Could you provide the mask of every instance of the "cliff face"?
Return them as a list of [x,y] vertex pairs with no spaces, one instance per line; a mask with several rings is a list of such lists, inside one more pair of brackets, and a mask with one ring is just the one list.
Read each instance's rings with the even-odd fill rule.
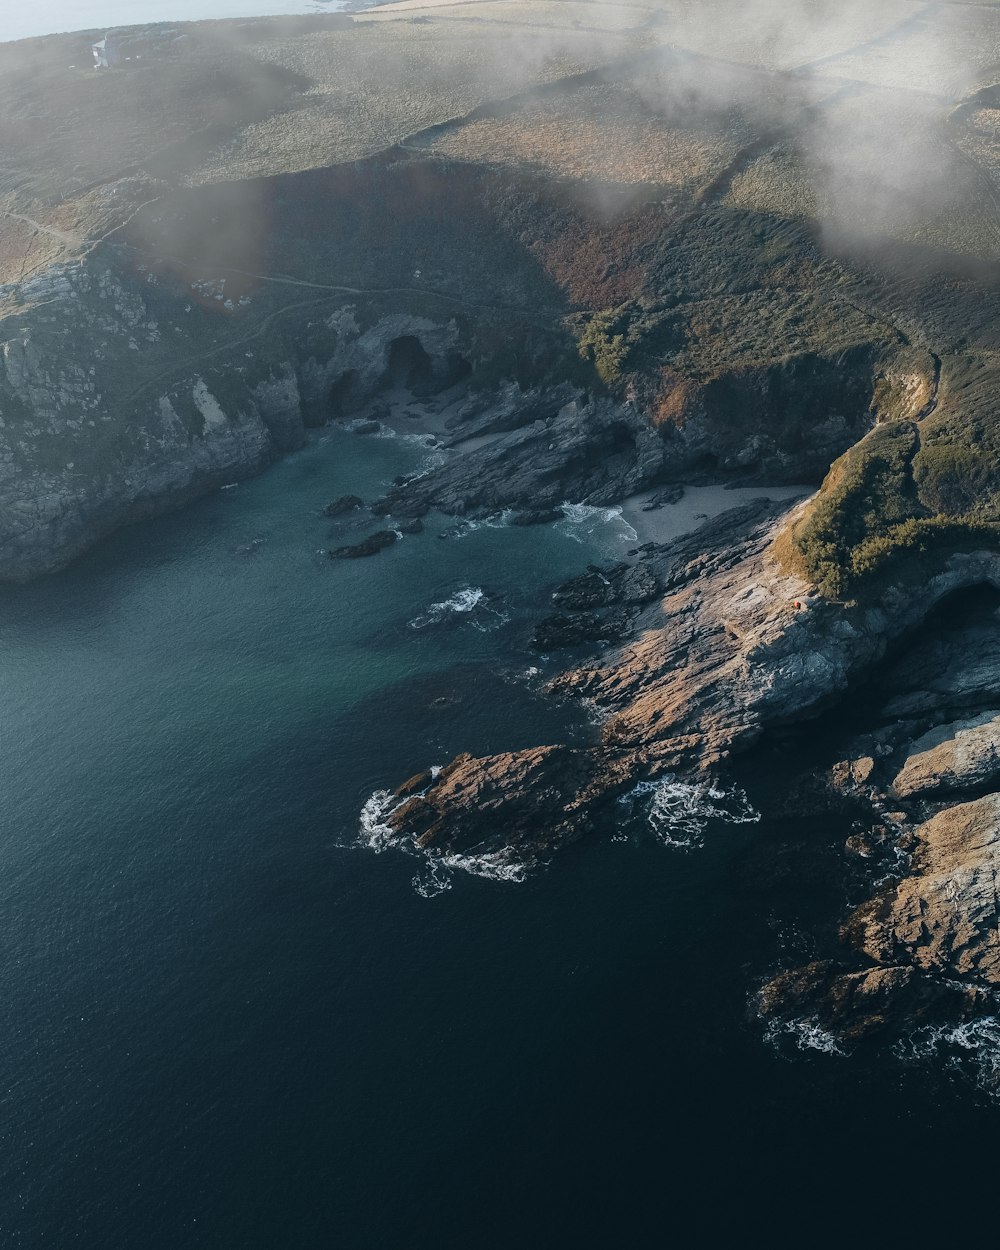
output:
[[288,446],[301,428],[294,375],[219,398],[212,376],[196,367],[162,387],[147,384],[131,403],[122,402],[121,389],[144,373],[139,362],[162,343],[165,326],[137,289],[128,287],[111,269],[97,266],[64,266],[25,285],[19,293],[26,309],[4,319],[0,370],[0,578],[25,579],[53,569],[117,526],[190,498],[215,485],[256,470],[272,456],[277,443]]
[[57,568],[117,527],[178,506],[218,486],[256,473],[278,455],[302,444],[307,428],[337,415],[332,395],[338,380],[349,377],[352,402],[362,403],[382,382],[392,341],[416,336],[430,354],[432,369],[444,372],[457,332],[454,323],[399,313],[358,323],[355,308],[343,304],[308,324],[280,312],[253,319],[242,334],[232,308],[210,308],[162,286],[149,272],[136,273],[93,256],[81,264],[56,266],[15,289],[14,310],[0,321],[0,579],[25,580]]

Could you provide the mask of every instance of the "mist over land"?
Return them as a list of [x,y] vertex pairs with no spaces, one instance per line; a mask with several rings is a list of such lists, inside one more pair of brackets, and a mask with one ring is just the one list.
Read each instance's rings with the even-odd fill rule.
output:
[[[124,914],[108,886],[91,963],[141,964],[143,894],[165,929],[192,905],[198,949],[222,952],[219,977],[166,969],[154,1014],[139,993],[100,1044],[113,1054],[139,1019],[148,1035],[204,1011],[191,1043],[242,1087],[297,1045],[309,1091],[286,1064],[263,1105],[265,1133],[293,1119],[292,1149],[247,1151],[291,1193],[306,1140],[325,1164],[308,1182],[308,1209],[333,1173],[356,1195],[355,1234],[375,1207],[384,1245],[409,1243],[361,1164],[396,1142],[393,1176],[415,1187],[468,1161],[470,1194],[495,1171],[551,1215],[538,1179],[599,1180],[611,1140],[623,1151],[612,1206],[628,1211],[634,1166],[663,1184],[663,1124],[717,1156],[738,1124],[729,1174],[758,1190],[821,1138],[855,1166],[853,1127],[868,1115],[898,1125],[887,1155],[910,1164],[914,1122],[975,1142],[1000,1087],[1000,44],[1000,5],[929,0],[456,0],[405,0],[360,11],[212,12],[108,18],[116,62],[95,72],[87,32],[0,44],[0,562],[17,666],[10,748],[19,776],[17,827],[58,849],[66,813],[95,877],[105,865],[107,828],[126,862]],[[197,1133],[178,1096],[164,1112],[171,1133],[218,1177],[240,1119]],[[33,708],[80,719],[105,684],[110,694],[81,766],[64,728],[47,739]],[[57,928],[43,931],[57,1009],[78,970]],[[241,1246],[278,1244],[253,1221],[265,1198],[240,1191]],[[21,894],[14,874],[9,901],[30,934],[41,891]],[[39,881],[62,880],[29,838],[17,845]],[[472,1197],[455,1245],[475,1244],[482,1212]],[[84,936],[94,915],[84,892],[63,902]],[[172,1088],[212,1093],[181,1057]],[[215,994],[241,1026],[213,1035]],[[720,1097],[708,1128],[688,1086]],[[615,1071],[602,1118],[593,1074]],[[65,698],[45,685],[51,644]],[[772,1169],[754,1147],[773,1123]],[[37,991],[10,969],[26,1011]],[[99,796],[74,805],[82,773]],[[646,1127],[623,1132],[622,1105]],[[336,1055],[332,1078],[311,1059]]]
[[49,0],[43,5],[18,4],[11,1],[0,13],[0,42],[72,31],[128,26],[148,22],[171,22],[250,17],[281,14],[300,14],[332,12],[344,7],[340,0],[212,0],[211,4],[203,0]]

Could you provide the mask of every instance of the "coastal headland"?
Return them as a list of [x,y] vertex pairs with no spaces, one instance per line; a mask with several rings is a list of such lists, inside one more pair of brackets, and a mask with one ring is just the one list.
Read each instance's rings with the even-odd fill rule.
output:
[[401,785],[384,816],[387,835],[430,856],[511,853],[533,863],[601,825],[620,800],[667,785],[718,787],[737,761],[814,726],[817,755],[794,776],[869,830],[842,853],[871,866],[869,897],[830,917],[830,955],[775,974],[756,1001],[769,1020],[814,1019],[838,1038],[879,1035],[900,1019],[973,1021],[990,1009],[1000,977],[997,904],[1000,683],[1000,468],[996,389],[1000,374],[1000,12],[960,3],[845,5],[823,18],[790,3],[773,23],[721,3],[401,2],[350,15],[135,27],[117,33],[121,60],[107,72],[90,69],[94,31],[0,45],[0,579],[21,582],[53,572],[111,532],[258,472],[332,421],[367,435],[388,421],[433,431],[444,454],[438,467],[370,501],[371,529],[338,556],[373,557],[430,512],[546,525],[568,505],[673,509],[687,487],[751,487],[771,500],[742,501],[671,542],[644,535],[624,563],[561,586],[535,646],[568,657],[551,696],[586,699],[602,723],[592,747],[548,743],[487,759],[466,755]]

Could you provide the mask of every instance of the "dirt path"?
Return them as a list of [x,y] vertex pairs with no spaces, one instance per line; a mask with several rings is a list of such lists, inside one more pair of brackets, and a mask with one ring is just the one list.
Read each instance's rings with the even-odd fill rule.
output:
[[39,232],[46,234],[71,247],[77,248],[86,246],[89,241],[84,237],[53,227],[45,225],[26,215],[4,210],[3,215],[9,218],[20,221],[29,225]]

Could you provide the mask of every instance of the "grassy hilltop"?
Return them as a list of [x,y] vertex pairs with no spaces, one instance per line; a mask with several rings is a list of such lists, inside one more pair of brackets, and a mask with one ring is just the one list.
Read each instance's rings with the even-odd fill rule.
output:
[[[712,449],[696,467],[705,479],[754,481],[807,467],[820,478],[840,451],[817,498],[779,547],[829,595],[853,596],[922,558],[995,540],[1000,519],[996,385],[1000,345],[1000,6],[962,3],[749,3],[695,0],[614,4],[583,0],[404,0],[353,15],[136,28],[127,34],[127,62],[109,74],[89,69],[91,32],[0,46],[0,341],[31,324],[36,342],[57,342],[39,279],[57,267],[108,265],[133,284],[155,275],[157,307],[194,296],[201,323],[128,359],[130,383],[162,378],[176,358],[243,342],[304,297],[303,284],[417,312],[447,308],[460,322],[481,383],[563,370],[636,406],[663,432],[703,427]],[[239,305],[231,318],[209,317],[197,291],[224,276]]]

